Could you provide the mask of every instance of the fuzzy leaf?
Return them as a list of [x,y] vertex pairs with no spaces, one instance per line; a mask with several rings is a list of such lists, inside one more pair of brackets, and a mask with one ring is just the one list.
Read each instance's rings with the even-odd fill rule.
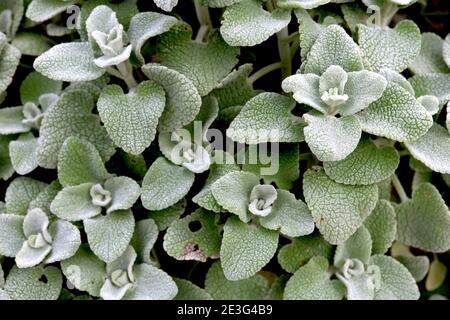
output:
[[238,62],[236,57],[240,49],[230,47],[226,44],[217,32],[213,32],[209,35],[208,44],[191,41],[192,31],[188,25],[184,24],[180,24],[160,36],[157,46],[157,52],[158,58],[164,66],[177,71],[184,75],[192,81],[201,96],[205,96],[213,90],[225,76],[227,76]]
[[375,208],[369,217],[365,220],[364,225],[370,233],[372,241],[372,255],[377,254],[383,254],[390,248],[396,237],[397,227],[397,223],[394,209],[388,201],[384,200],[379,200]]
[[291,237],[298,237],[310,234],[314,231],[314,222],[308,208],[304,202],[295,198],[295,195],[287,191],[279,189],[277,192],[278,196],[272,207],[272,211],[268,216],[260,218],[260,224],[264,227],[271,230],[279,230],[281,234]]
[[59,191],[61,191],[62,188],[58,180],[55,180],[45,187],[44,190],[39,193],[36,198],[31,201],[29,205],[29,210],[38,208],[42,210],[48,214],[49,215],[51,214],[50,209],[50,207],[51,203],[56,196]]
[[326,161],[323,165],[326,173],[330,178],[339,183],[355,185],[366,185],[376,183],[386,179],[392,175],[398,167],[400,160],[398,153],[394,147],[388,147],[378,148],[370,138],[363,138],[360,142],[355,150],[347,157],[343,160],[330,162]]
[[156,5],[163,10],[169,12],[178,4],[178,0],[153,0]]
[[427,252],[444,252],[450,249],[450,216],[448,208],[437,189],[432,185],[428,183],[423,183],[417,187],[413,194],[412,199],[402,203],[396,207],[397,217],[397,238],[401,243],[415,247]]
[[0,134],[5,135],[15,134],[20,133],[25,133],[30,131],[30,127],[23,122],[24,117],[23,112],[23,107],[11,107],[5,108],[0,109]]
[[31,32],[19,32],[16,36],[12,42],[12,44],[15,48],[19,49],[22,54],[35,57],[40,55],[49,49],[50,49],[50,45],[47,40],[45,36],[37,33]]
[[222,245],[220,251],[220,256],[223,269],[226,278],[233,281],[245,279],[249,278],[255,274],[270,261],[276,252],[278,244],[278,232],[268,230],[255,225],[248,225],[237,218],[239,217],[230,217],[225,224]]
[[216,217],[212,213],[199,208],[192,214],[172,223],[165,236],[163,246],[165,251],[171,256],[178,260],[194,260],[204,262],[209,258],[216,258],[219,254],[221,241],[219,228],[215,221]]
[[[3,288],[11,300],[57,300],[61,291],[63,278],[62,277],[61,272],[58,268],[51,266],[45,268],[41,266],[33,268],[20,269],[16,266],[14,266],[7,277],[4,288]],[[46,281],[40,280],[44,277]]]
[[395,257],[396,259],[406,267],[414,278],[416,282],[419,282],[423,280],[427,274],[430,267],[430,262],[428,257],[426,256],[416,256],[410,255],[412,256],[401,256]]
[[26,215],[30,205],[31,201],[35,199],[41,191],[43,191],[47,185],[47,184],[33,179],[28,177],[18,177],[10,183],[6,191],[5,200],[7,213],[22,215]]
[[242,143],[254,144],[268,142],[299,142],[304,140],[303,131],[304,125],[300,118],[294,116],[291,112],[295,106],[295,101],[285,96],[274,93],[261,93],[248,101],[236,118],[232,122],[227,131],[227,135],[235,141]]
[[38,139],[34,137],[31,133],[29,133],[20,136],[17,140],[11,142],[9,146],[9,152],[12,164],[17,173],[21,175],[25,175],[31,172],[38,167],[37,158]]
[[296,238],[293,239],[292,243],[286,245],[281,248],[278,253],[278,261],[284,270],[290,273],[295,273],[298,269],[304,265],[312,258],[316,256],[322,256],[330,260],[333,253],[333,247],[323,239],[323,237],[319,233],[313,235]]
[[179,21],[176,18],[158,13],[154,12],[143,12],[138,14],[133,17],[130,23],[130,27],[128,31],[129,38],[137,57],[141,63],[145,63],[145,60],[141,52],[143,46],[150,38],[155,37],[168,31]]
[[109,213],[120,210],[126,210],[131,208],[138,199],[141,194],[140,187],[137,182],[128,177],[122,176],[120,177],[113,177],[107,180],[104,185],[105,190],[110,191],[112,199],[111,203],[107,209],[107,213]]
[[344,297],[345,291],[345,287],[337,280],[330,280],[327,272],[328,266],[328,262],[324,257],[316,256],[311,259],[307,264],[296,271],[286,284],[284,295],[284,299],[289,300],[340,300]]
[[443,58],[443,51],[444,41],[436,34],[427,32],[422,34],[421,49],[420,53],[417,57],[409,66],[409,68],[414,74],[423,75],[431,73],[449,73],[450,70]]
[[2,40],[1,37],[2,33],[0,31],[0,94],[4,92],[12,82],[15,73],[20,61],[21,55],[20,51],[11,45],[7,44],[1,45]]
[[63,12],[68,8],[77,3],[77,0],[33,0],[28,7],[26,13],[26,17],[35,22],[42,22],[48,20],[53,17]]
[[157,226],[155,222],[151,219],[145,219],[136,223],[136,226],[132,240],[131,239],[131,244],[136,251],[137,252],[139,261],[146,263],[151,264],[151,260],[150,255],[152,249],[158,237],[159,231]]
[[85,42],[63,43],[55,46],[41,55],[35,60],[33,65],[34,69],[50,79],[70,82],[79,81],[85,81],[94,80],[100,77],[105,73],[104,69],[98,67],[94,62],[94,54],[89,43]]
[[341,268],[344,264],[346,260],[351,259],[357,259],[366,264],[367,264],[371,255],[372,249],[372,241],[371,236],[368,230],[362,225],[354,234],[343,243],[337,246],[334,257],[334,266]]
[[443,127],[434,123],[430,130],[424,135],[415,141],[404,143],[414,158],[419,160],[428,167],[434,171],[442,173],[450,173],[450,132]]
[[281,8],[289,8],[296,9],[300,8],[305,9],[313,9],[322,5],[326,4],[330,2],[330,0],[279,0],[277,1],[277,5]]
[[407,91],[395,83],[390,82],[380,99],[373,103],[357,115],[363,130],[369,133],[401,142],[409,141],[413,141],[424,135],[430,128],[433,122],[431,116],[423,106]]
[[222,24],[220,31],[225,41],[232,46],[253,46],[261,43],[265,41],[271,36],[278,32],[287,26],[291,19],[291,10],[277,9],[272,12],[265,11],[260,2],[253,0],[243,0],[229,7],[224,11]]
[[206,276],[205,283],[205,289],[214,299],[219,300],[261,300],[265,298],[269,290],[269,285],[267,279],[262,276],[263,275],[258,274],[246,279],[234,281],[231,281],[226,278],[219,262],[215,262],[210,268]]
[[195,175],[187,169],[174,165],[161,156],[152,165],[145,176],[142,185],[142,194],[141,199],[145,208],[149,210],[161,210],[169,207],[173,205],[185,196],[189,191],[194,181]]
[[157,64],[148,64],[142,67],[142,70],[148,78],[157,82],[163,87],[166,92],[166,106],[158,124],[158,130],[161,132],[171,132],[184,126],[194,120],[200,109],[202,103],[201,98],[194,84],[184,75],[176,71]]
[[23,233],[23,228],[22,228],[24,217],[13,214],[0,214],[0,255],[8,257],[15,257],[21,248],[23,244],[26,239]]
[[121,88],[116,85],[111,85],[103,89],[98,101],[97,106],[100,116],[112,140],[125,151],[132,154],[141,154],[151,143],[155,136],[159,118],[163,112],[165,104],[165,94],[162,88],[156,82],[146,81],[139,84],[134,93],[124,94]]
[[58,261],[62,261],[71,257],[75,254],[81,245],[81,241],[80,232],[76,226],[66,221],[58,220],[51,224],[49,228],[49,232],[52,237],[52,245],[51,243],[52,250],[45,260],[45,263],[50,264]]
[[408,80],[414,89],[417,98],[418,97],[428,95],[434,96],[438,98],[441,104],[447,103],[450,99],[450,91],[449,87],[450,83],[450,74],[440,74],[434,73],[436,74],[417,75],[413,76]]
[[250,215],[248,209],[250,194],[254,186],[260,183],[258,177],[251,173],[239,171],[233,171],[223,176],[213,183],[211,188],[212,194],[219,205],[226,210],[235,214],[244,222],[248,222],[250,219]]
[[151,211],[148,216],[155,222],[159,230],[160,231],[164,231],[175,221],[183,214],[186,208],[186,200],[182,199],[174,205],[168,208],[162,210],[156,211]]
[[131,210],[127,210],[125,211],[117,211],[110,213],[105,216],[100,216],[93,218],[84,220],[84,226],[90,247],[96,256],[97,256],[103,261],[109,263],[121,256],[128,246],[133,235],[135,225],[135,221]]
[[103,160],[107,160],[114,154],[115,150],[109,137],[106,131],[100,124],[99,117],[91,113],[94,103],[90,94],[77,90],[73,90],[63,94],[59,100],[49,108],[43,121],[40,131],[38,154],[38,162],[41,167],[48,168],[56,168],[60,149],[65,141],[69,137],[76,137],[92,143],[99,152]]
[[327,241],[333,244],[338,244],[342,243],[350,237],[363,223],[375,207],[378,199],[378,190],[376,185],[360,186],[352,186],[339,184],[328,178],[323,170],[317,171],[308,170],[304,175],[303,182],[303,191],[306,202],[313,215],[316,225]]
[[177,285],[178,289],[178,293],[174,300],[212,300],[212,298],[208,292],[206,290],[199,287],[191,282],[187,280],[181,279],[174,279],[174,280]]
[[311,49],[306,60],[304,69],[305,73],[313,73],[320,75],[327,70],[329,66],[336,65],[340,66],[347,72],[363,70],[363,61],[360,49],[357,45],[341,26],[331,25],[321,32]]
[[364,54],[364,56],[373,70],[378,71],[384,68],[388,68],[400,72],[406,69],[416,58],[419,54],[421,45],[421,37],[420,30],[414,22],[409,20],[403,20],[397,24],[394,29],[387,27],[368,27],[364,25],[359,25],[358,42]]
[[376,290],[374,300],[417,300],[420,294],[414,279],[407,269],[402,264],[390,256],[376,255],[370,258],[370,264],[378,266],[380,270],[381,278],[380,289]]

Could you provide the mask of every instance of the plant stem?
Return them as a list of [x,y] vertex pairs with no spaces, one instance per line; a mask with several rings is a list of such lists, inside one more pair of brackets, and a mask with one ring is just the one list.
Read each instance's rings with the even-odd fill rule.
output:
[[298,159],[300,161],[312,159],[312,153],[308,152],[307,153],[303,153],[299,154]]
[[398,151],[399,156],[409,156],[410,154],[408,150],[400,150],[402,151]]
[[202,42],[205,38],[208,32],[208,31],[212,29],[212,22],[210,16],[208,7],[202,6],[199,2],[199,0],[194,0],[194,2],[197,18],[200,24],[200,27],[197,34],[195,41],[200,42]]
[[291,57],[291,52],[289,44],[289,41],[285,41],[289,36],[287,27],[286,27],[277,33],[278,47],[278,49],[281,61],[282,79],[284,79],[289,76],[290,76],[292,72]]
[[401,183],[396,174],[394,174],[392,178],[392,183],[402,203],[407,201],[409,199]]
[[248,79],[249,83],[252,84],[259,79],[269,73],[282,67],[282,63],[281,62],[277,62],[266,66],[262,68],[256,72],[251,76]]
[[121,78],[126,83],[130,91],[134,90],[138,85],[138,84],[134,77],[133,73],[133,69],[131,64],[129,61],[125,61],[118,65],[117,66],[118,71],[122,77],[118,77]]

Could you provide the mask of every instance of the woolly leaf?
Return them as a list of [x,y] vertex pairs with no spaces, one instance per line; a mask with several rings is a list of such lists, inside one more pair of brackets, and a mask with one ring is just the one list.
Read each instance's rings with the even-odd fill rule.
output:
[[28,177],[20,177],[13,180],[9,185],[6,191],[5,200],[7,213],[22,215],[26,215],[30,205],[31,201],[35,199],[45,188],[47,184],[33,179]]
[[414,89],[416,97],[428,95],[434,96],[438,98],[440,102],[440,104],[444,104],[450,100],[450,91],[449,87],[450,83],[450,74],[443,74],[433,73],[435,74],[417,75],[413,76],[408,80]]
[[375,208],[369,217],[365,220],[364,225],[370,233],[372,241],[372,255],[377,254],[383,254],[390,248],[396,237],[397,227],[397,223],[394,209],[388,201],[384,200],[379,200]]
[[23,233],[23,228],[22,228],[24,217],[13,214],[0,214],[0,255],[8,257],[15,257],[20,250],[23,244],[26,239]]
[[12,80],[20,61],[21,55],[20,51],[11,45],[7,44],[6,42],[3,46],[1,36],[3,35],[0,31],[0,94],[2,94],[8,87],[11,84]]
[[177,285],[178,289],[178,293],[174,300],[212,300],[211,296],[206,290],[199,287],[191,282],[187,280],[181,279],[174,279],[174,280]]
[[419,54],[415,60],[409,65],[409,69],[416,74],[423,75],[431,73],[449,73],[450,70],[443,58],[443,51],[444,41],[437,35],[433,33],[423,33],[421,37],[422,37],[421,46],[421,50]]
[[153,0],[156,5],[163,10],[166,11],[170,12],[176,6],[178,2],[178,0]]
[[37,158],[38,139],[34,137],[31,133],[21,135],[17,140],[11,142],[9,146],[9,152],[12,164],[17,173],[21,175],[25,175],[31,172],[38,167]]
[[371,236],[368,230],[362,225],[354,234],[343,243],[337,246],[334,257],[334,266],[341,268],[348,259],[357,259],[365,264],[367,264],[371,255],[372,249],[372,241]]
[[146,263],[151,264],[151,260],[150,255],[152,249],[158,237],[159,231],[157,226],[155,222],[151,219],[145,219],[136,223],[135,231],[132,239],[131,244],[136,251],[137,252],[139,261]]
[[42,22],[48,20],[57,15],[63,12],[68,8],[77,3],[77,0],[32,0],[26,11],[26,17],[30,19],[35,22]]
[[156,211],[151,211],[148,216],[155,222],[159,230],[160,231],[164,231],[175,221],[183,214],[186,208],[186,200],[182,199],[174,205],[168,208],[162,210]]

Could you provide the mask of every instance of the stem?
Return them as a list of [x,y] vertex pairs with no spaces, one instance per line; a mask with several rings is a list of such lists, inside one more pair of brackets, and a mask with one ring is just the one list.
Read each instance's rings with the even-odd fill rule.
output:
[[252,84],[259,79],[269,73],[282,67],[282,63],[281,62],[277,62],[266,66],[262,68],[256,72],[251,76],[248,79],[249,83]]
[[298,159],[299,161],[308,160],[312,158],[312,153],[308,152],[307,153],[303,153],[299,154]]
[[297,38],[293,40],[291,46],[290,45],[291,57],[291,61],[294,58],[296,53],[299,48],[300,44],[300,40],[301,39]]
[[194,0],[194,2],[197,18],[200,24],[200,27],[197,35],[195,40],[198,42],[202,42],[206,36],[208,32],[208,31],[212,29],[212,22],[210,16],[208,7],[202,6],[199,2],[198,0]]
[[394,174],[392,178],[392,183],[402,203],[407,201],[409,199],[401,183],[396,174]]
[[160,264],[158,256],[155,249],[153,248],[152,247],[151,254],[151,258],[153,258],[153,261],[158,265],[156,266],[160,267]]
[[398,151],[399,156],[409,156],[410,154],[408,150],[400,150],[402,151]]
[[286,41],[291,42],[298,40],[299,42],[299,31],[297,31],[289,35],[286,39]]
[[282,66],[281,67],[282,73],[282,77],[283,79],[291,75],[292,71],[291,58],[291,53],[289,43],[290,42],[285,40],[289,37],[287,26],[278,33],[277,32],[278,48]]
[[117,66],[118,72],[119,72],[121,76],[120,78],[125,81],[130,91],[134,90],[138,85],[137,81],[135,79],[133,74],[133,70],[130,62],[129,61],[125,61],[118,65]]

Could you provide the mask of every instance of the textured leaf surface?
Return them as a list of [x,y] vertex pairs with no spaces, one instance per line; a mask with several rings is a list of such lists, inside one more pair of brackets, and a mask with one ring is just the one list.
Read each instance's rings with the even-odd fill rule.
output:
[[5,200],[7,213],[17,214],[22,215],[26,215],[31,201],[35,199],[41,191],[43,191],[47,185],[47,184],[33,179],[28,177],[19,177],[12,181],[9,185],[6,191]]
[[263,42],[271,36],[286,27],[289,23],[291,19],[291,10],[277,9],[272,12],[265,11],[259,2],[254,0],[243,0],[225,9],[223,16],[223,22],[220,31],[225,41],[232,46],[253,46]]
[[104,88],[97,103],[97,107],[101,118],[112,140],[125,151],[132,154],[141,154],[151,143],[155,136],[159,118],[163,112],[165,104],[165,94],[162,88],[156,82],[146,81],[139,84],[134,93],[124,94],[120,86],[112,85]]
[[276,252],[278,244],[278,233],[274,231],[268,230],[255,225],[249,225],[239,220],[238,217],[230,217],[224,227],[224,231],[220,255],[223,270],[226,278],[233,281],[250,278],[270,261]]
[[184,279],[174,279],[174,280],[177,285],[178,289],[178,293],[174,300],[212,300],[211,296],[205,289],[201,288],[189,281]]
[[413,76],[408,80],[414,89],[417,98],[418,97],[428,95],[436,96],[439,100],[441,104],[445,103],[450,100],[450,91],[449,87],[450,83],[450,74],[443,74],[433,73],[435,74],[417,75]]
[[357,259],[366,264],[368,263],[371,255],[372,247],[372,243],[371,236],[368,230],[362,225],[354,234],[343,243],[337,246],[334,257],[334,266],[341,268],[344,264],[347,259]]
[[17,173],[21,175],[25,175],[31,172],[38,167],[37,158],[37,154],[38,140],[30,133],[28,134],[22,135],[16,140],[11,142],[9,146],[9,152],[12,164]]
[[421,46],[421,36],[420,31],[416,24],[409,20],[404,20],[397,24],[394,29],[386,27],[368,27],[362,24],[359,28],[358,37],[358,42],[369,64],[375,71],[379,71],[384,68],[388,68],[400,72],[407,68],[419,54]]
[[26,17],[36,22],[42,22],[47,20],[55,16],[64,11],[69,7],[73,5],[78,1],[75,0],[33,0],[28,7],[26,13]]
[[380,268],[381,280],[380,289],[375,291],[375,300],[417,300],[419,297],[419,291],[414,279],[407,269],[402,264],[390,256],[375,255],[371,259],[370,263],[379,267]]
[[166,92],[166,106],[159,123],[158,130],[162,132],[171,132],[184,126],[194,120],[200,109],[202,103],[201,98],[194,84],[184,75],[176,71],[160,65],[154,64],[148,64],[142,67],[142,70],[148,78],[157,82],[163,87]]
[[209,37],[207,44],[203,43],[199,43],[191,40],[192,31],[188,25],[183,24],[178,26],[173,27],[170,31],[161,35],[157,47],[157,51],[158,57],[164,66],[177,71],[184,75],[192,81],[201,96],[205,96],[215,88],[223,78],[229,74],[238,61],[236,57],[239,52],[239,48],[232,48],[226,44],[217,32],[212,32]]
[[0,214],[0,255],[8,257],[15,257],[21,248],[23,244],[26,239],[23,233],[23,228],[22,228],[24,217],[18,215],[12,214]]
[[428,257],[426,256],[416,256],[410,255],[412,256],[401,256],[395,257],[398,261],[402,263],[409,271],[416,281],[417,282],[419,282],[423,280],[427,274],[430,267],[430,262]]
[[177,166],[171,163],[163,157],[159,157],[152,165],[145,176],[142,185],[142,194],[141,199],[145,208],[149,210],[161,210],[170,207],[183,198],[189,191],[194,181],[195,175],[191,172],[183,167]]
[[23,107],[10,107],[8,108],[4,108],[0,109],[0,134],[5,135],[29,132],[31,128],[22,122],[24,118],[23,111]]
[[305,173],[303,181],[303,190],[306,202],[313,215],[316,225],[327,241],[333,244],[339,244],[346,240],[359,228],[375,207],[378,199],[378,190],[376,185],[362,186],[352,186],[339,184],[327,177],[323,170],[317,171],[310,170]]
[[160,8],[165,11],[172,11],[173,8],[177,5],[178,1],[179,0],[153,0],[156,5]]
[[182,199],[174,205],[168,208],[162,210],[156,211],[152,211],[149,213],[149,217],[154,220],[160,232],[161,231],[165,230],[183,214],[186,208],[186,200]]
[[263,276],[258,274],[243,280],[231,281],[226,278],[219,262],[215,262],[208,271],[205,281],[205,289],[214,299],[219,300],[261,300],[265,298],[269,290],[269,285],[267,280]]
[[422,105],[409,93],[404,89],[395,83],[390,82],[384,92],[382,97],[358,114],[362,129],[369,133],[402,142],[415,140],[425,134],[432,125],[432,117]]
[[155,222],[151,219],[145,219],[136,223],[135,231],[132,239],[131,244],[136,251],[139,260],[145,263],[151,264],[151,260],[150,255],[152,249],[158,237],[159,231],[157,226]]
[[316,256],[311,259],[307,264],[294,273],[287,283],[284,294],[284,299],[289,300],[339,300],[343,298],[345,293],[345,287],[337,280],[330,280],[327,272],[328,266],[328,262],[324,257]]
[[397,239],[402,243],[431,252],[442,252],[447,251],[450,247],[450,214],[448,209],[438,190],[432,184],[425,183],[418,186],[414,192],[412,199],[402,203],[396,207],[397,217]]
[[421,46],[421,50],[419,54],[415,60],[410,64],[409,69],[416,74],[423,75],[431,73],[449,73],[450,69],[445,62],[443,56],[443,51],[444,41],[437,35],[433,33],[423,33],[422,36]]
[[363,138],[356,149],[347,157],[344,160],[332,162],[324,161],[324,169],[326,173],[330,178],[339,183],[355,185],[366,185],[376,183],[386,179],[392,175],[398,167],[400,159],[397,151],[392,147],[388,147],[378,148],[372,140],[367,138]]
[[294,116],[291,113],[295,106],[295,101],[287,97],[274,93],[261,93],[247,102],[239,114],[230,125],[227,131],[227,135],[235,141],[242,143],[254,144],[268,142],[299,142],[304,140],[303,133],[303,129],[304,125],[300,118]]
[[369,217],[365,220],[364,225],[370,233],[372,241],[372,254],[384,254],[391,246],[396,237],[397,227],[396,217],[394,209],[392,205],[388,201],[384,200],[379,200],[375,208]]
[[4,92],[11,83],[14,75],[18,66],[20,61],[21,55],[20,51],[11,45],[5,44],[4,46],[0,44],[0,94]]
[[19,32],[16,36],[12,42],[12,45],[16,48],[20,50],[23,55],[34,56],[38,56],[46,51],[50,49],[50,45],[47,40],[43,35],[37,33],[29,32]]

